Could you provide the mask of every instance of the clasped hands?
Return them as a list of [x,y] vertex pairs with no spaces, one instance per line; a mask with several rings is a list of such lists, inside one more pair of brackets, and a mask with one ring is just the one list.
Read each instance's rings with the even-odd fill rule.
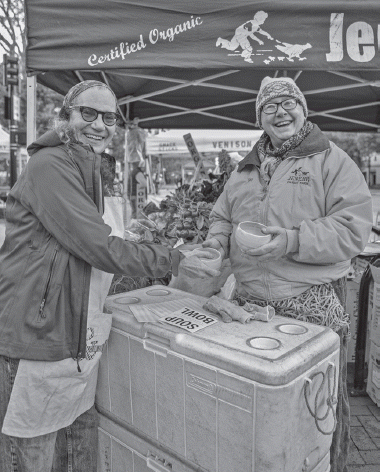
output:
[[191,278],[199,278],[216,277],[222,274],[220,270],[209,267],[203,260],[206,259],[212,259],[214,256],[206,248],[213,248],[218,250],[221,254],[222,261],[224,257],[224,251],[219,241],[213,238],[201,244],[185,245],[178,247],[179,251],[185,256],[181,260],[179,267],[179,271],[184,273]]

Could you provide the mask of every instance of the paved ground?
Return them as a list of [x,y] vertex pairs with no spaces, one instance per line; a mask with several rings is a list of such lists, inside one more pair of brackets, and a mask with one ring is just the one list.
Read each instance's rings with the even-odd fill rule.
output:
[[376,406],[368,396],[363,397],[350,397],[351,413],[351,437],[349,463],[348,468],[348,472],[380,472],[380,408]]
[[350,368],[348,378],[348,390],[350,394],[351,420],[351,426],[350,430],[351,436],[348,472],[380,472],[380,409],[364,392],[359,396],[352,396],[357,393],[353,388],[354,371]]

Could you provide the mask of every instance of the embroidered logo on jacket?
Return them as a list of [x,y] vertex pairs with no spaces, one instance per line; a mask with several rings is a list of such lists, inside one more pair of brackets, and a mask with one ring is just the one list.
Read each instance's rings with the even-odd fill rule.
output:
[[286,182],[292,184],[310,185],[310,173],[307,171],[302,171],[302,167],[298,167],[289,174],[291,174]]

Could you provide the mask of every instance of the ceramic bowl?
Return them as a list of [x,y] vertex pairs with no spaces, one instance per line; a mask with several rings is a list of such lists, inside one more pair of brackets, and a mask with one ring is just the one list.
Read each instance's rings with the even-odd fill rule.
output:
[[271,241],[272,235],[262,233],[262,229],[266,228],[266,226],[260,223],[248,221],[240,223],[237,228],[235,236],[236,241],[241,250],[246,251],[251,249],[255,249]]
[[222,262],[221,253],[217,250],[213,248],[202,248],[202,251],[207,251],[207,252],[212,254],[214,256],[211,258],[204,258],[200,257],[201,261],[205,264],[210,268],[217,270],[219,270],[222,264]]

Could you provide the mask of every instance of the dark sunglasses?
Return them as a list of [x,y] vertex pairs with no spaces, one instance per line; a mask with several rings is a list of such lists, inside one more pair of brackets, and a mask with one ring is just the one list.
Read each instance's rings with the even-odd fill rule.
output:
[[69,109],[79,108],[82,117],[84,121],[88,122],[92,122],[96,120],[99,114],[102,114],[102,119],[105,125],[109,126],[113,126],[115,123],[120,124],[122,120],[120,114],[113,112],[101,112],[97,110],[87,106],[70,106]]

